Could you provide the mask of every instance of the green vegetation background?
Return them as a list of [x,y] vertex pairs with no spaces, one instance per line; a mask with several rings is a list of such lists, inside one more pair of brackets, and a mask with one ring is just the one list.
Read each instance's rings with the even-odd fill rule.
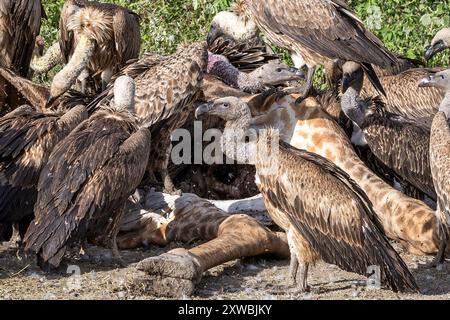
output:
[[[420,59],[423,55],[425,48],[430,42],[435,33],[444,27],[450,27],[450,0],[349,0],[350,5],[364,21],[367,27],[380,37],[387,47],[395,52],[400,53],[410,58]],[[106,0],[101,1],[116,3],[127,7],[141,15],[142,52],[150,51],[168,54],[176,49],[177,44],[188,42],[204,38],[211,20],[216,13],[229,7],[232,0]],[[48,17],[42,28],[42,34],[46,40],[47,47],[57,39],[57,35],[59,16],[64,0],[43,0]],[[449,59],[449,54],[440,54],[432,61],[432,65],[448,65]]]

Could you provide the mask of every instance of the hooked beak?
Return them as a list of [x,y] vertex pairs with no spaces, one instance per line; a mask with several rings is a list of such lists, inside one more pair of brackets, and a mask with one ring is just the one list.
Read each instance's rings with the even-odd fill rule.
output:
[[349,88],[351,83],[353,79],[352,78],[349,74],[344,74],[342,80],[342,93],[345,93],[348,89]]
[[435,78],[434,75],[430,75],[426,77],[419,80],[418,86],[421,87],[432,87],[434,83]]
[[207,45],[210,46],[212,45],[215,40],[219,37],[219,32],[217,26],[215,26],[214,23],[211,27],[210,31],[208,32],[207,39]]
[[299,79],[296,80],[301,80],[301,79],[305,80],[306,78],[306,76],[303,70],[301,69],[299,69],[291,67],[289,70],[291,72]]
[[47,101],[45,107],[45,108],[49,108],[56,100],[58,98],[51,96],[50,96]]
[[207,103],[203,104],[196,108],[195,113],[195,118],[198,119],[199,119],[199,117],[207,113],[212,109],[213,105],[213,103],[211,102],[209,103]]
[[433,56],[442,51],[445,49],[446,49],[446,47],[443,41],[438,41],[433,45],[431,46],[426,50],[425,57],[426,60],[430,60]]

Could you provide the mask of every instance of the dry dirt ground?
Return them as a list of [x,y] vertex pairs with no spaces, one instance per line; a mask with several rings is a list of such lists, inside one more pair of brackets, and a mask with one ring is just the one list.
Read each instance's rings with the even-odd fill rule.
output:
[[[402,252],[402,256],[410,268],[422,290],[422,294],[398,294],[382,289],[368,288],[364,277],[342,271],[335,266],[319,263],[311,269],[309,279],[312,291],[306,294],[297,294],[292,290],[283,286],[289,263],[287,260],[276,260],[269,257],[250,258],[233,261],[207,271],[191,297],[178,297],[185,299],[249,299],[253,300],[264,299],[450,299],[450,263],[439,269],[426,269],[423,264],[431,261],[432,257],[417,257]],[[0,247],[0,299],[155,299],[155,297],[118,290],[117,283],[121,281],[119,269],[104,260],[81,260],[78,255],[69,256],[65,261],[66,265],[53,274],[44,274],[36,265],[34,257],[27,256],[20,250],[8,250],[3,243]],[[154,247],[131,251],[122,251],[124,260],[131,264],[145,258],[163,253],[180,245],[174,243],[169,247],[162,248]],[[72,276],[78,269],[81,274],[78,278]]]

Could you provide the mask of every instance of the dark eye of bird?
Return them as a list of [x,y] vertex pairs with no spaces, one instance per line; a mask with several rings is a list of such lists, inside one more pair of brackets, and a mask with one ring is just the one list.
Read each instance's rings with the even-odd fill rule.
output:
[[279,73],[280,72],[283,70],[281,68],[277,68],[275,71]]
[[222,105],[224,106],[223,107],[227,108],[230,106],[228,105],[230,104],[226,103]]

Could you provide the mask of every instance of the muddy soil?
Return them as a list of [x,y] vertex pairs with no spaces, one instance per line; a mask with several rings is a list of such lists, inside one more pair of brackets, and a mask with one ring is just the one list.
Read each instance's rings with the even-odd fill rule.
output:
[[[193,295],[189,297],[182,296],[178,298],[191,299],[361,299],[450,299],[450,263],[439,269],[428,269],[424,265],[431,261],[433,257],[417,257],[403,252],[397,245],[396,247],[415,276],[423,294],[400,294],[367,286],[367,279],[358,275],[345,272],[334,266],[320,262],[311,269],[309,279],[312,290],[306,294],[297,294],[294,289],[284,286],[285,277],[288,271],[289,260],[276,260],[270,257],[259,257],[236,260],[214,268],[206,272]],[[0,299],[156,299],[149,295],[117,290],[117,283],[121,281],[119,268],[110,264],[108,251],[98,249],[101,254],[95,254],[96,258],[85,259],[74,253],[65,259],[65,265],[55,272],[48,274],[43,273],[37,266],[34,257],[25,255],[22,250],[8,249],[6,244],[1,244],[0,249]],[[167,247],[153,247],[129,251],[121,251],[126,264],[132,264],[148,257],[157,255],[183,245],[174,243]],[[81,275],[77,278],[72,275],[79,271]]]

